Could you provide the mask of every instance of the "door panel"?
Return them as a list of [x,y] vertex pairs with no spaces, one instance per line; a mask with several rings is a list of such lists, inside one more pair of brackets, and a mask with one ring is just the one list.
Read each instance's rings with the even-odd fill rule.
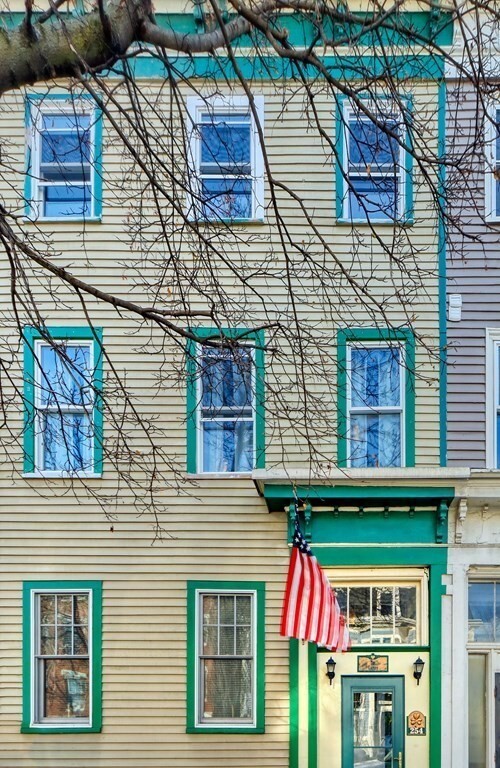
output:
[[342,768],[404,768],[404,677],[342,677]]

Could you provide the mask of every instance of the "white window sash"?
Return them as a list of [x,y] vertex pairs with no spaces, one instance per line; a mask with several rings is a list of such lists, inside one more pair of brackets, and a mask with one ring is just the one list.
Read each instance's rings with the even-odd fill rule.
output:
[[497,421],[496,417],[500,410],[499,402],[500,394],[499,369],[500,355],[500,328],[486,328],[486,468],[491,469],[497,469],[497,446],[500,436],[497,432]]
[[500,159],[496,159],[496,142],[497,130],[496,125],[497,117],[500,117],[500,104],[490,104],[486,111],[484,119],[485,123],[484,129],[485,141],[484,160],[485,158],[485,175],[484,179],[485,191],[485,219],[491,222],[500,222],[500,215],[496,214],[498,200],[497,200],[495,172],[500,170]]

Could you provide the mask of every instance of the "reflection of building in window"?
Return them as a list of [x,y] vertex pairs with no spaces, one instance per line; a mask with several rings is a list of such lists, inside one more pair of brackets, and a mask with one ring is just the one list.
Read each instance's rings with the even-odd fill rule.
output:
[[353,731],[354,765],[358,768],[376,768],[391,764],[393,699],[391,692],[376,692],[364,691],[362,692],[353,692]]
[[417,586],[380,586],[335,587],[340,610],[347,616],[352,644],[417,644],[420,630],[417,620]]
[[402,350],[399,346],[387,345],[348,345],[348,399],[350,450],[350,466],[355,467],[381,467],[402,466],[404,462],[403,450],[404,440],[404,394],[402,368]]

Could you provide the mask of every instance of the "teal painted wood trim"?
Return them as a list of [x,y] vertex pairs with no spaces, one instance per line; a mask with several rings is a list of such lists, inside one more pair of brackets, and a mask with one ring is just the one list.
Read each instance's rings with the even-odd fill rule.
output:
[[308,643],[308,768],[317,768],[318,760],[318,681],[317,658],[317,646],[312,643]]
[[[22,714],[21,733],[60,734],[91,733],[99,733],[102,729],[102,604],[102,581],[49,580],[51,581],[31,581],[23,583],[22,672],[23,676],[22,689]],[[52,726],[46,723],[36,725],[32,723],[31,702],[32,698],[31,685],[31,660],[32,628],[31,622],[32,610],[32,595],[38,590],[49,590],[55,592],[62,589],[75,591],[84,590],[90,590],[92,594],[92,653],[91,660],[92,682],[92,720],[89,726],[75,726],[64,728],[56,725]]]
[[[405,143],[409,150],[404,152],[404,164],[405,208],[401,215],[396,222],[384,219],[380,220],[373,216],[355,220],[345,216],[344,206],[348,190],[348,185],[345,151],[345,131],[346,127],[344,114],[345,108],[349,101],[349,97],[342,95],[337,95],[335,113],[335,145],[337,149],[337,156],[335,162],[335,179],[336,183],[335,198],[336,215],[337,223],[358,226],[373,224],[384,227],[405,226],[414,224],[413,175],[413,138],[410,130],[406,126],[406,134]],[[406,96],[400,99],[401,103],[405,105],[411,117],[413,113],[413,98]],[[363,98],[362,92],[358,97]],[[387,98],[381,100],[387,102]],[[367,98],[371,98],[368,93]]]
[[[227,581],[187,581],[187,628],[186,701],[187,705],[186,714],[186,733],[232,734],[255,733],[265,733],[265,582]],[[207,591],[220,592],[226,590],[235,593],[239,591],[254,591],[256,596],[256,635],[255,666],[256,703],[255,724],[241,725],[233,727],[222,724],[208,727],[197,725],[196,678],[198,664],[197,641],[198,635],[196,623],[196,603],[198,593]]]
[[289,768],[299,768],[299,641],[292,638],[289,642]]
[[38,329],[31,327],[25,327],[23,331],[24,375],[24,421],[23,440],[24,464],[23,469],[24,473],[32,473],[36,471],[35,460],[35,360],[34,352],[36,340],[47,338],[57,341],[65,340],[70,341],[93,341],[94,376],[93,380],[95,397],[93,413],[94,445],[94,474],[102,474],[103,468],[103,441],[104,437],[103,416],[103,332],[102,328],[58,326],[45,327],[43,335]]
[[406,359],[405,364],[405,410],[404,415],[405,437],[405,467],[415,467],[415,338],[412,330],[408,328],[394,329],[371,328],[359,327],[360,328],[340,329],[337,334],[337,405],[338,439],[337,459],[339,467],[347,467],[348,463],[347,406],[347,347],[349,343],[383,341],[397,343],[404,343]]
[[345,546],[317,547],[314,551],[315,556],[322,567],[356,567],[379,566],[413,566],[420,567],[437,566],[446,569],[447,557],[447,546],[443,545],[423,546],[416,545],[403,548],[397,546],[389,547],[379,546],[375,547]]
[[438,157],[441,162],[438,165],[438,256],[439,292],[438,296],[439,308],[439,351],[440,355],[439,366],[440,440],[440,466],[445,467],[447,463],[447,320],[446,283],[447,279],[446,222],[446,165],[444,161],[446,153],[446,82],[442,79],[439,84],[438,95]]
[[[71,101],[88,103],[89,109],[92,113],[92,122],[94,134],[94,156],[91,163],[92,193],[92,215],[88,217],[60,217],[56,220],[66,221],[64,220],[76,221],[83,220],[87,222],[100,221],[102,216],[103,186],[103,114],[101,109],[96,106],[93,97],[88,93],[75,94],[68,91],[62,93],[54,93],[50,92],[31,94],[27,95],[25,101],[25,124],[27,135],[31,136],[32,120],[32,105],[43,102]],[[31,204],[33,193],[32,178],[33,178],[31,141],[27,141],[26,150],[24,188],[25,216],[30,217],[32,213]],[[51,220],[44,217],[39,217],[39,221]]]
[[[358,676],[343,676],[341,681],[342,689],[341,697],[342,701],[341,719],[342,723],[342,768],[352,768],[353,762],[353,725],[352,700],[354,691],[391,691],[393,695],[393,716],[392,733],[393,741],[392,748],[394,756],[402,751],[404,760],[405,739],[404,676],[386,676],[377,678],[366,675]],[[394,760],[394,765],[398,761]]]
[[447,572],[446,560],[443,564],[431,566],[429,578],[429,637],[430,645],[429,682],[430,692],[429,721],[432,725],[430,729],[430,768],[441,768],[442,706],[442,597],[447,592],[442,583],[443,577]]
[[[199,339],[199,344],[208,339],[219,339],[226,338],[235,341],[250,342],[254,349],[255,413],[254,425],[255,431],[255,468],[260,469],[265,468],[265,341],[264,331],[253,332],[243,328],[227,329],[204,328],[190,329]],[[198,467],[198,447],[199,431],[197,425],[198,392],[197,361],[197,342],[189,340],[186,346],[186,467],[188,473],[195,473],[202,470]]]

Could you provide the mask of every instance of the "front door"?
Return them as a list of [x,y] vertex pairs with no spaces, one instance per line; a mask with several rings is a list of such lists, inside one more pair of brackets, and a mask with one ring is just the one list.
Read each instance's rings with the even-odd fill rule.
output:
[[343,676],[342,681],[342,768],[404,768],[404,677]]

